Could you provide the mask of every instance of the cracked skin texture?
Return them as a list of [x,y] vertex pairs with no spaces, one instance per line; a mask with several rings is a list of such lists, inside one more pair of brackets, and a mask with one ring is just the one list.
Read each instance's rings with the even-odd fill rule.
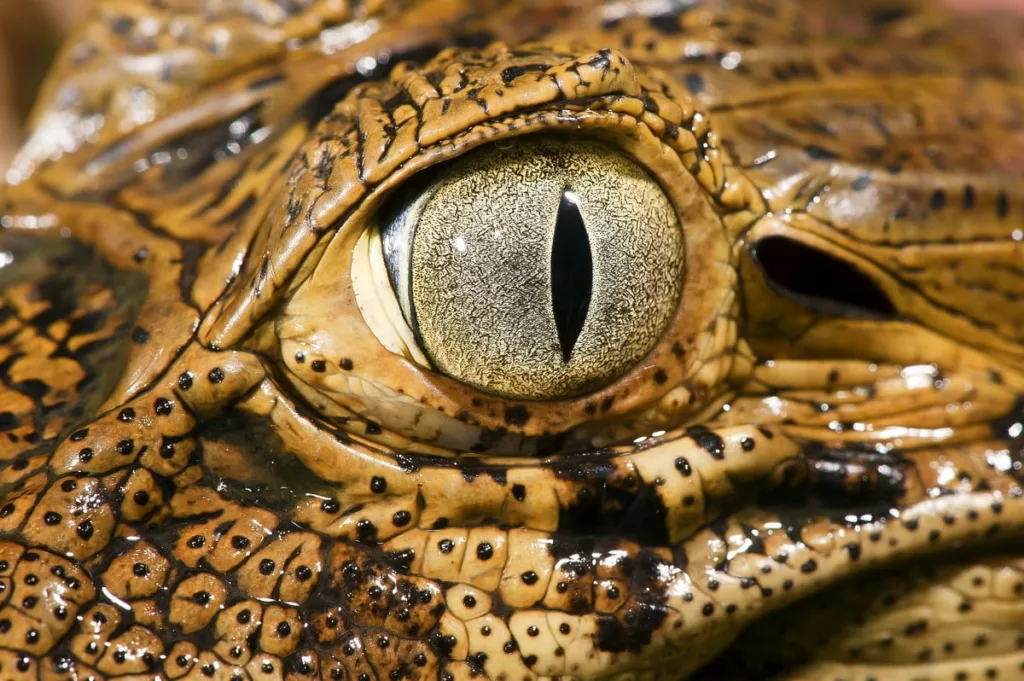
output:
[[[5,265],[0,277],[0,679],[438,679],[730,679],[928,681],[1024,678],[1024,513],[1021,423],[1024,385],[1024,93],[1018,48],[1024,25],[948,15],[916,3],[721,0],[682,3],[576,2],[102,0],[66,46],[43,90],[29,137],[0,192]],[[476,391],[383,347],[357,300],[353,260],[380,207],[417,172],[492,143],[538,133],[592,138],[636,160],[660,183],[683,225],[686,266],[679,312],[642,363],[598,391],[570,400],[519,402]],[[888,308],[869,315],[795,296],[753,258],[778,243],[797,244],[880,293]]]

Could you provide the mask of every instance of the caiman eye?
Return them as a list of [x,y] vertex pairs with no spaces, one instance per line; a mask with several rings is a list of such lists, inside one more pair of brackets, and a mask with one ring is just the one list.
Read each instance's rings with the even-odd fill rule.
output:
[[649,173],[623,154],[593,141],[543,138],[485,147],[436,171],[428,171],[429,178],[393,197],[380,217],[380,241],[387,273],[405,320],[435,370],[484,391],[514,399],[548,400],[576,396],[604,386],[636,365],[658,342],[678,306],[684,275],[684,245],[678,218],[667,196]]

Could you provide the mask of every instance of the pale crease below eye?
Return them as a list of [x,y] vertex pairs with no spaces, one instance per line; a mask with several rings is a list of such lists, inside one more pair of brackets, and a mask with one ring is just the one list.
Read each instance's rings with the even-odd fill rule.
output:
[[379,220],[385,265],[402,313],[420,347],[437,371],[484,391],[513,399],[548,400],[577,396],[603,387],[635,366],[657,343],[678,306],[684,272],[683,234],[675,211],[655,179],[623,153],[593,141],[564,138],[521,138],[481,148],[439,169],[421,174],[429,178],[393,197]]

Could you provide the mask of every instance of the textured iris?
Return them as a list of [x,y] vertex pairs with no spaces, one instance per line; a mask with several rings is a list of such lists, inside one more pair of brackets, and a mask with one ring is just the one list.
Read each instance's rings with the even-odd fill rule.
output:
[[683,280],[683,238],[676,214],[663,191],[644,169],[621,153],[593,141],[539,138],[490,145],[446,166],[428,182],[397,198],[381,223],[385,262],[399,302],[425,353],[439,371],[482,390],[517,399],[555,399],[579,395],[604,386],[637,364],[659,339],[677,307]]

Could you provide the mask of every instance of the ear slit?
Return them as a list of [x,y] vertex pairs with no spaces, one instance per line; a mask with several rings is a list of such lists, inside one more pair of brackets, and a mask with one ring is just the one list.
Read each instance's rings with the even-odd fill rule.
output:
[[848,261],[794,239],[783,236],[769,236],[758,241],[751,250],[754,259],[775,291],[823,314],[844,317],[893,319],[898,317],[897,309],[888,296],[874,280]]

